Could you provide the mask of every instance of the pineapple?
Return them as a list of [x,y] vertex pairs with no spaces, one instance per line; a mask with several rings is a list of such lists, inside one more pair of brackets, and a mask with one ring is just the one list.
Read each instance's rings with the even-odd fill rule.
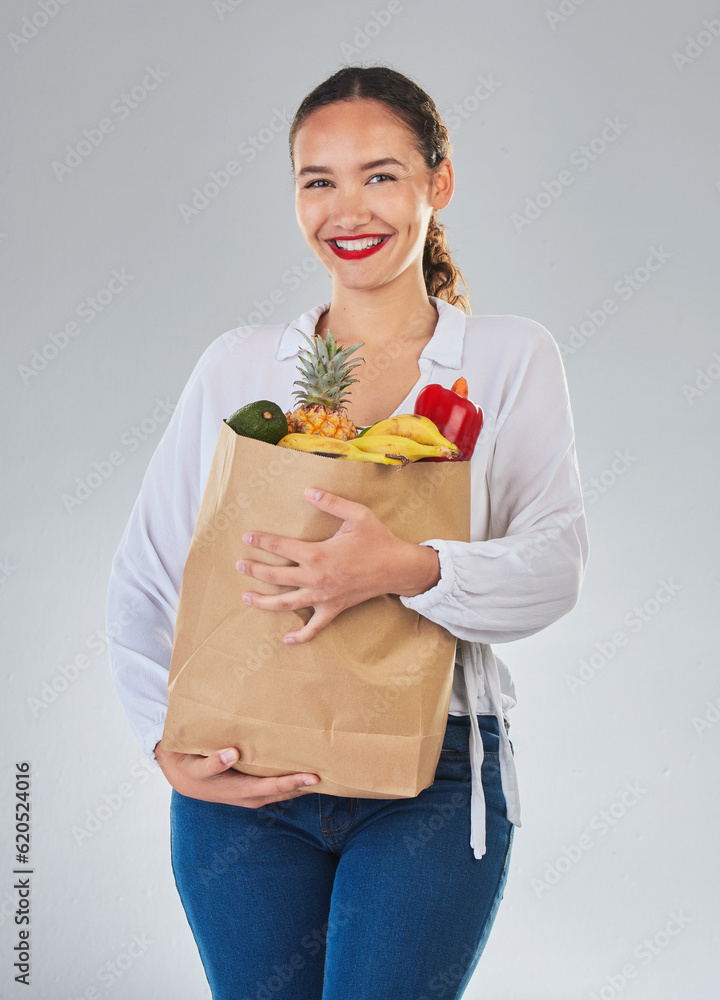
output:
[[292,394],[298,398],[295,410],[286,412],[289,433],[319,434],[329,438],[341,440],[352,440],[358,436],[357,427],[345,414],[347,387],[358,379],[348,377],[350,372],[364,359],[357,359],[357,364],[350,364],[347,357],[364,343],[360,342],[351,347],[342,349],[338,347],[331,332],[328,330],[325,344],[319,335],[315,334],[313,340],[303,333],[310,346],[301,352],[301,362],[298,367],[305,378],[294,381],[301,388]]

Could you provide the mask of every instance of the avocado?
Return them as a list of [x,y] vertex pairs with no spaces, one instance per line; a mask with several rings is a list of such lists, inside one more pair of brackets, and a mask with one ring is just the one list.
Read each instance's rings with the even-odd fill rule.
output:
[[288,433],[287,419],[282,409],[274,402],[267,400],[260,400],[248,404],[242,407],[224,421],[239,435],[263,441],[274,445]]

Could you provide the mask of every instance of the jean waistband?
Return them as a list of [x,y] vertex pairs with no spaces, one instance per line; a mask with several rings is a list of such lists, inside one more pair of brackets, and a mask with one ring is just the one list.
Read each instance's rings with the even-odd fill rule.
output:
[[[457,723],[470,726],[470,715],[464,715],[457,716],[448,714],[448,720],[452,720]],[[486,713],[479,713],[477,716],[478,719],[497,719],[494,714]],[[506,733],[507,735],[509,732],[510,725],[507,719],[503,715],[503,721]]]

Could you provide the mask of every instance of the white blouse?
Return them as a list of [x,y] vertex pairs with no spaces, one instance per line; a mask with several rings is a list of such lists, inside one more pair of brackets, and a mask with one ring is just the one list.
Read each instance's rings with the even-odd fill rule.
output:
[[[469,397],[484,409],[485,422],[471,458],[471,542],[428,539],[420,543],[438,550],[441,577],[436,586],[415,597],[399,597],[405,606],[442,625],[458,638],[449,714],[471,716],[471,846],[477,859],[485,854],[485,803],[481,779],[483,749],[476,714],[494,715],[498,719],[502,785],[510,822],[521,826],[516,769],[504,721],[517,699],[509,670],[490,645],[526,637],[556,621],[575,606],[585,569],[588,543],[568,389],[560,352],[551,334],[538,322],[513,315],[470,316],[443,300],[429,296],[439,315],[435,330],[419,358],[420,379],[392,414],[412,412],[419,390],[433,382],[449,388],[461,374],[467,379]],[[120,701],[143,751],[154,761],[154,747],[161,738],[167,707],[167,683],[182,576],[221,421],[246,402],[268,397],[291,409],[299,350],[307,346],[297,329],[312,336],[319,316],[331,306],[324,302],[290,323],[248,326],[228,331],[211,342],[197,362],[145,473],[141,488],[113,559],[107,597],[110,669]]]

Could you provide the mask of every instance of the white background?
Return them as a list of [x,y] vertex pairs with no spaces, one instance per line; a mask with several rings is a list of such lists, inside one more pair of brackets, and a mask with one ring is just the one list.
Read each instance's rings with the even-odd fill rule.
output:
[[[169,853],[169,785],[158,770],[149,776],[115,694],[101,635],[110,562],[165,422],[157,401],[175,403],[200,353],[219,334],[265,315],[284,323],[330,297],[330,284],[296,230],[286,122],[309,90],[344,63],[385,63],[413,77],[432,96],[451,127],[457,191],[441,218],[470,289],[473,314],[514,314],[539,320],[564,347],[590,533],[590,560],[579,604],[567,617],[536,636],[498,649],[513,671],[519,702],[510,719],[523,803],[505,899],[466,997],[508,1000],[717,997],[717,770],[720,727],[716,486],[720,367],[717,309],[720,158],[717,106],[720,77],[720,7],[717,3],[622,0],[433,3],[428,0],[368,3],[178,0],[97,4],[10,1],[2,9],[3,185],[0,244],[5,322],[2,375],[4,507],[0,540],[4,701],[0,894],[0,995],[52,1000],[83,996],[137,935],[147,946],[103,993],[117,1000],[182,1000],[211,995],[172,877]],[[32,989],[13,983],[13,774],[21,759],[32,762]],[[243,170],[187,219],[180,209],[234,158]],[[123,458],[81,504],[63,500],[118,448]],[[61,165],[101,119],[113,125],[75,167]],[[116,100],[134,89],[144,99],[121,115]],[[126,796],[110,816],[101,808],[125,782]],[[126,284],[116,295],[100,293],[123,268]],[[643,789],[632,805],[620,805],[626,782]],[[284,273],[296,264],[307,272],[293,290]],[[141,90],[149,67],[164,74],[153,90]],[[613,142],[600,140],[607,118],[620,124]],[[252,136],[263,138],[254,160],[244,153]],[[100,294],[102,312],[87,302]]]

